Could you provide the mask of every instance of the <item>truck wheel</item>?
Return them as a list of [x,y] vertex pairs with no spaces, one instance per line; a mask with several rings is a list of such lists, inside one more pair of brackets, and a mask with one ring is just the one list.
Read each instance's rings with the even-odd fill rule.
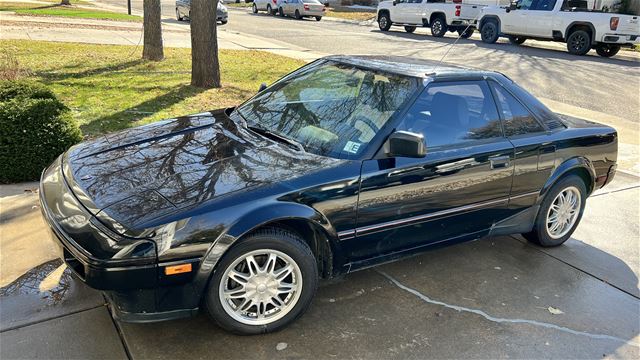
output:
[[222,328],[238,334],[251,335],[272,332],[287,326],[303,314],[309,306],[315,294],[318,282],[318,271],[315,257],[307,244],[297,235],[279,228],[267,228],[256,232],[232,247],[223,257],[213,273],[205,294],[204,306],[209,316]]
[[381,31],[387,31],[391,28],[392,23],[387,13],[384,13],[379,16],[378,20],[378,24]]
[[567,48],[569,53],[576,55],[586,55],[591,48],[591,36],[586,31],[582,30],[577,30],[572,32],[567,39]]
[[294,13],[295,18],[299,20],[302,19],[302,16],[301,16],[299,11],[297,10],[295,10],[295,15]]
[[271,4],[267,5],[267,9],[266,9],[268,14],[270,15],[274,15],[274,11],[273,13],[271,6],[269,5]]
[[521,45],[527,40],[525,37],[517,36],[509,36],[509,40],[511,44],[517,45]]
[[471,37],[473,35],[474,31],[474,29],[470,27],[469,28],[463,29],[458,30],[459,37],[463,39],[467,39]]
[[448,29],[448,27],[445,20],[442,16],[437,16],[431,23],[431,30],[432,36],[437,37],[443,37],[446,33]]
[[596,46],[596,50],[597,54],[601,56],[606,58],[611,57],[615,55],[619,52],[621,48],[619,45],[607,44],[600,44]]
[[404,26],[405,31],[408,33],[412,33],[416,30],[416,26]]
[[483,23],[480,30],[481,34],[481,38],[483,42],[491,44],[495,43],[499,37],[499,30],[497,22],[494,20],[488,20]]
[[258,10],[256,5],[255,2],[252,6],[252,12],[255,14],[259,13],[258,12]]
[[532,231],[522,235],[528,240],[545,247],[551,247],[560,245],[570,238],[580,221],[583,214],[586,198],[586,186],[582,179],[576,175],[570,175],[556,183],[548,192],[541,204]]
[[278,13],[280,17],[284,17],[285,15],[282,7],[279,7],[278,12]]

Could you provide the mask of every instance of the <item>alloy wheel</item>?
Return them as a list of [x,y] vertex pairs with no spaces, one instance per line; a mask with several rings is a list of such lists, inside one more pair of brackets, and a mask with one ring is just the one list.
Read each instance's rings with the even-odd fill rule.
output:
[[566,235],[573,227],[580,213],[581,201],[581,195],[579,190],[576,187],[572,186],[562,190],[555,198],[549,207],[546,219],[546,227],[548,235],[554,239],[558,239]]
[[588,41],[585,36],[578,34],[572,38],[570,46],[577,52],[583,49]]
[[283,317],[293,309],[298,301],[302,292],[302,277],[300,267],[292,258],[280,251],[269,249],[262,249],[249,252],[236,259],[225,271],[220,282],[219,295],[222,306],[229,316],[241,323],[251,325],[263,325],[272,323]]

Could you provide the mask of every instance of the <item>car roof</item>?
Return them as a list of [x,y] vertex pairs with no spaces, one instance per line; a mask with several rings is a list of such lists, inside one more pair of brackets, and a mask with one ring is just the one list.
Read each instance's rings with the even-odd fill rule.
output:
[[472,77],[495,76],[495,72],[488,71],[469,68],[431,60],[400,56],[390,56],[346,55],[327,56],[323,59],[345,63],[361,67],[409,76],[423,78],[462,77]]

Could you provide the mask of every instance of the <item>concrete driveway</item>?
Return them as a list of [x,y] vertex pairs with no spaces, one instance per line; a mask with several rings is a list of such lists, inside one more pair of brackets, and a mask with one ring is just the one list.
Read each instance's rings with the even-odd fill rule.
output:
[[[37,193],[22,191],[34,184],[3,187],[0,202],[0,247],[2,251],[0,301],[0,359],[25,358],[197,358],[370,358],[636,358],[640,357],[640,295],[637,278],[640,271],[639,236],[640,178],[619,173],[613,183],[589,199],[583,220],[574,237],[560,248],[544,249],[529,244],[518,236],[491,238],[434,250],[412,258],[351,274],[322,284],[310,311],[292,326],[278,333],[251,337],[240,337],[225,333],[201,315],[194,318],[154,324],[126,324],[113,321],[100,293],[88,288],[70,276],[41,237],[42,223],[38,218]],[[42,259],[51,259],[20,274],[10,272],[11,268],[24,265],[37,254]]]

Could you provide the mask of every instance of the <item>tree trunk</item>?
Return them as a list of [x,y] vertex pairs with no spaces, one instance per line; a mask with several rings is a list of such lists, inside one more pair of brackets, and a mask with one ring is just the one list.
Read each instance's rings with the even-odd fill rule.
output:
[[191,0],[190,18],[191,24],[192,70],[191,85],[204,88],[217,88],[221,86],[218,54],[217,33],[217,0]]
[[61,0],[61,3],[59,4],[64,5],[71,5],[70,0]]
[[157,61],[163,60],[163,47],[161,23],[161,5],[160,0],[143,0],[143,20],[144,42],[142,59]]

